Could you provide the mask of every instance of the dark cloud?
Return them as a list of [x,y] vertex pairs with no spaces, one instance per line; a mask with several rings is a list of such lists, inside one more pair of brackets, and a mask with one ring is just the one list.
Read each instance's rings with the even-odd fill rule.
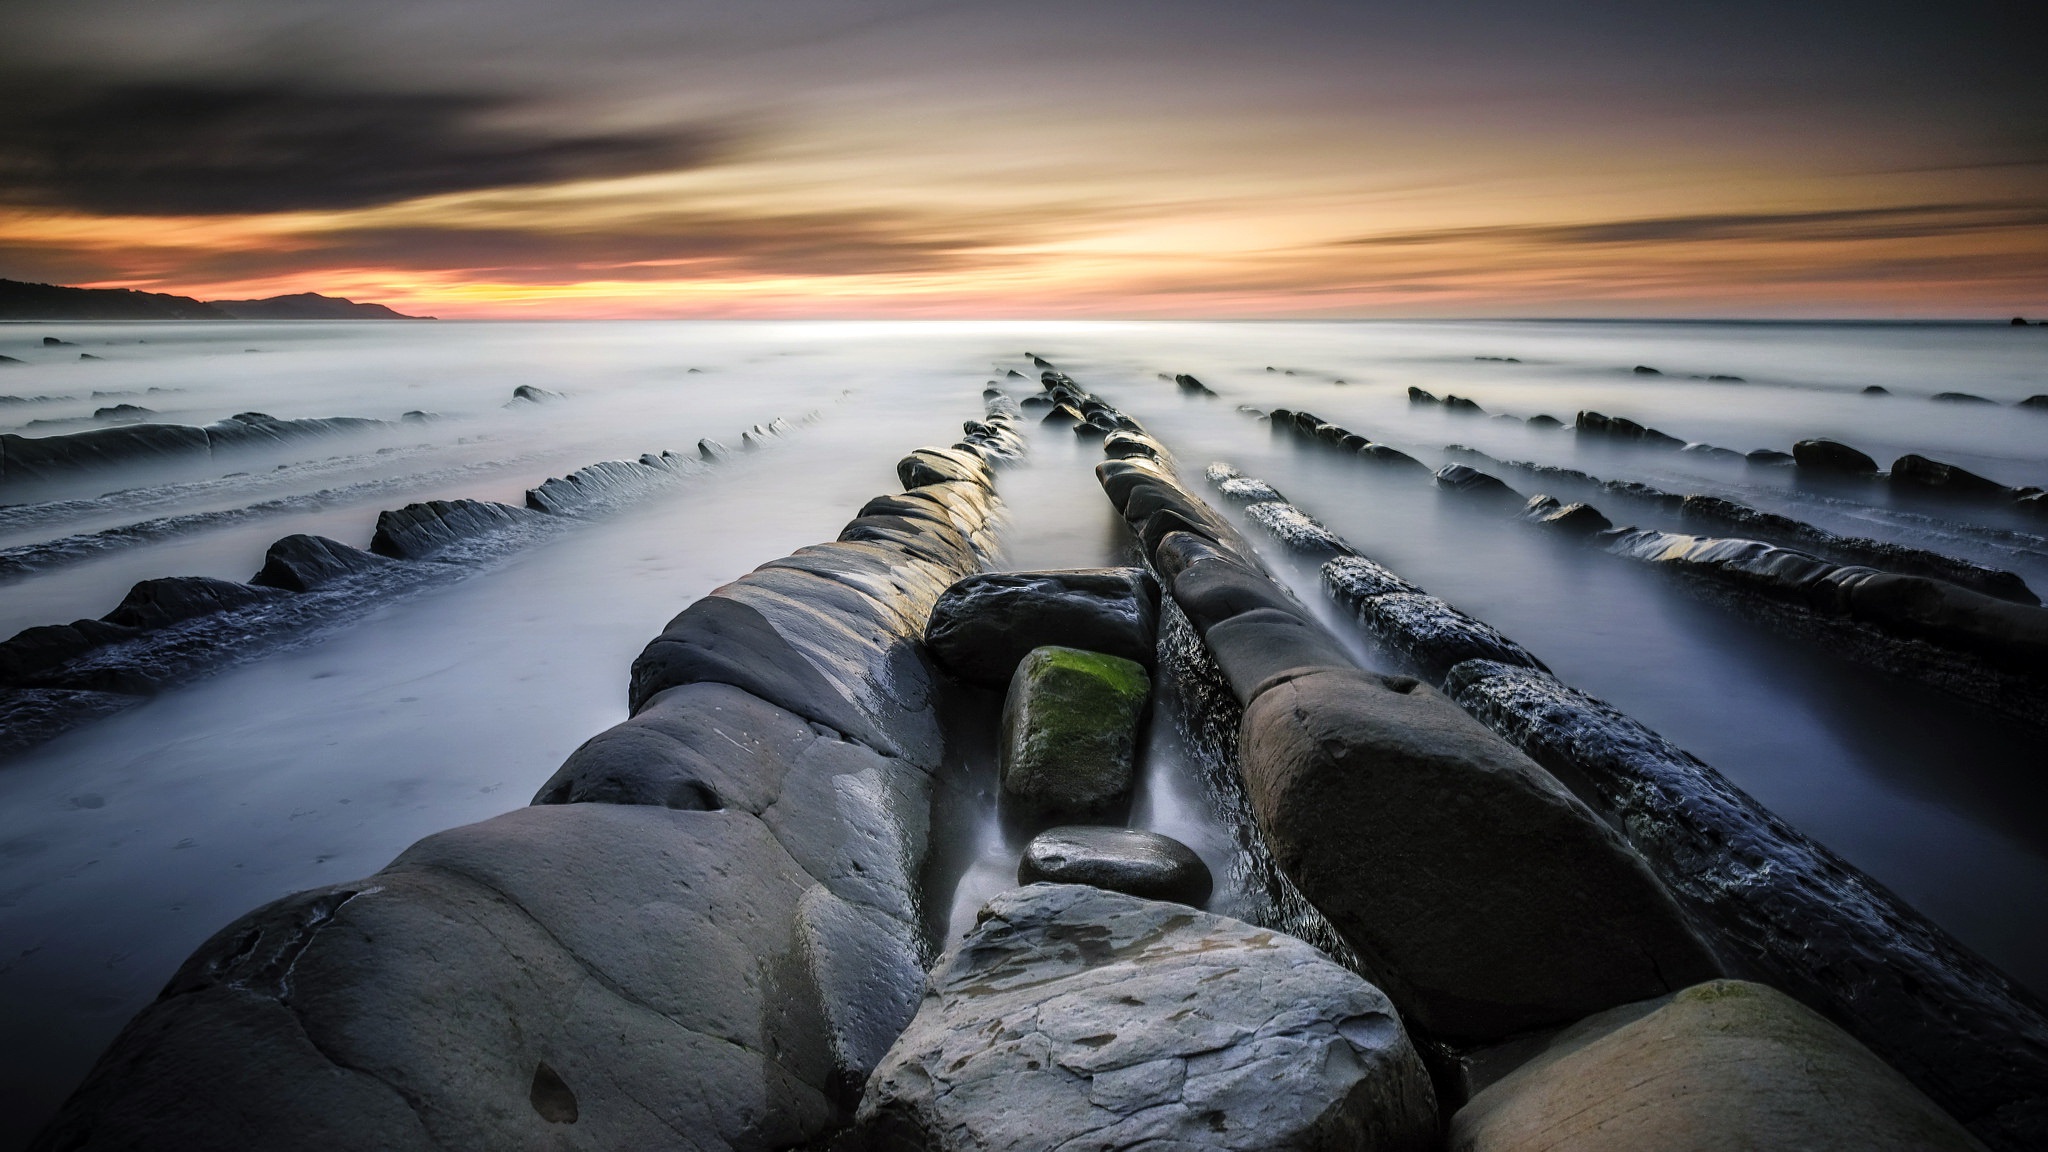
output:
[[23,77],[0,87],[0,195],[12,202],[116,214],[203,215],[356,208],[445,193],[682,169],[705,164],[730,137],[728,132],[695,124],[658,131],[551,134],[492,125],[523,104],[499,94],[370,90],[279,81],[36,83]]
[[1880,208],[1785,212],[1722,213],[1672,216],[1568,225],[1511,225],[1419,230],[1360,237],[1342,243],[1360,247],[1420,245],[1472,241],[1499,241],[1557,245],[1597,245],[1739,240],[1798,241],[1871,241],[1909,239],[2048,225],[2048,205],[1980,204],[1927,204]]

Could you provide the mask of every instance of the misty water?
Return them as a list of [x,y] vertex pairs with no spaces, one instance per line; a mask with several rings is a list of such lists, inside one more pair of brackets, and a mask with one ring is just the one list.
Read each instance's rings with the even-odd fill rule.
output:
[[[1914,544],[2014,571],[2048,592],[2048,532],[2000,508],[1892,500],[1880,487],[1815,487],[1786,470],[1622,445],[1407,402],[1411,384],[1519,417],[1591,408],[1740,452],[1826,434],[1887,461],[1914,451],[2014,484],[2048,485],[2048,413],[2011,404],[2048,388],[2048,332],[1987,325],[1556,323],[620,323],[0,325],[0,395],[51,398],[0,404],[0,431],[36,436],[93,427],[95,409],[132,402],[163,421],[202,424],[251,409],[282,417],[437,415],[434,420],[204,467],[98,473],[0,496],[0,553],[166,517],[157,538],[92,552],[0,583],[0,634],[107,612],[135,579],[173,574],[248,578],[277,536],[310,531],[366,546],[378,510],[433,496],[502,499],[584,463],[693,446],[783,416],[795,430],[621,511],[546,540],[0,763],[0,1131],[21,1142],[193,947],[237,915],[284,893],[370,874],[419,837],[522,805],[580,741],[625,716],[627,668],[642,645],[691,600],[760,563],[833,536],[869,497],[898,489],[892,465],[911,446],[953,440],[991,378],[1019,396],[1038,390],[1022,351],[1035,351],[1144,423],[1174,451],[1192,488],[1213,459],[1265,478],[1376,560],[1522,641],[1567,682],[1607,699],[1698,755],[1789,821],[1841,853],[2034,990],[2048,992],[2048,792],[2039,734],[1922,686],[1892,679],[1704,603],[1655,573],[1539,533],[1407,479],[1277,436],[1235,406],[1305,408],[1439,465],[1446,445],[1741,501],[1849,534]],[[1030,459],[1003,472],[1005,568],[1128,563],[1128,540],[1089,472],[1100,452],[1063,431],[1036,430]],[[1013,875],[1019,841],[996,820],[985,750],[967,750],[939,793],[947,829],[934,918],[956,926]],[[1169,725],[1155,724],[1133,822],[1184,838],[1222,870],[1232,850]],[[1356,635],[1315,590],[1313,573],[1274,551],[1267,560],[1348,642]],[[1663,526],[1654,514],[1609,497],[1595,500],[1617,522]],[[1194,373],[1220,395],[1190,398],[1159,374]],[[548,404],[505,406],[525,383],[564,394]],[[1996,404],[1935,402],[1942,391],[1976,393]]]

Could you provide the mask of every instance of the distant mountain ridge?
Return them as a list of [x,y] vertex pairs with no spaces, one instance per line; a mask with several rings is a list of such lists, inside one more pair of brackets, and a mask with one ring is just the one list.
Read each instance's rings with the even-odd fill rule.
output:
[[378,303],[360,303],[310,292],[259,299],[203,302],[189,297],[124,289],[87,289],[0,279],[0,321],[139,320],[296,320],[355,319],[434,319],[406,315]]

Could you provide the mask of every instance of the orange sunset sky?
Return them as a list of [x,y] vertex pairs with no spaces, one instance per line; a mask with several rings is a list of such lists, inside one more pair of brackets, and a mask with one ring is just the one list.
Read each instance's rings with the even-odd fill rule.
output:
[[2048,80],[2030,47],[2040,22],[2017,5],[1755,4],[915,3],[377,2],[12,0],[0,10],[0,277],[231,299],[315,290],[447,317],[816,316],[1994,316],[2048,313]]

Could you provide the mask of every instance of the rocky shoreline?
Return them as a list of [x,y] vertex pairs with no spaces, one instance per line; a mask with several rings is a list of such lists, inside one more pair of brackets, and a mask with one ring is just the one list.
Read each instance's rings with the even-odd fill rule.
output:
[[[124,710],[171,686],[311,637],[400,597],[467,576],[489,560],[537,542],[585,518],[607,513],[671,487],[699,473],[726,450],[708,439],[693,454],[646,454],[636,460],[605,461],[542,482],[518,506],[469,499],[424,501],[380,512],[369,551],[311,534],[289,534],[270,545],[263,566],[247,583],[204,577],[166,577],[140,581],[106,616],[26,629],[0,644],[0,758],[19,754],[79,726]],[[742,434],[781,437],[793,427],[778,419]]]
[[[1116,1149],[1137,1146],[1517,1152],[1659,1148],[2018,1149],[2044,1131],[2039,1005],[1985,991],[1997,973],[1939,937],[1865,934],[1844,947],[1819,902],[1845,893],[1889,899],[1682,753],[1553,680],[1520,645],[1374,564],[1263,482],[1215,468],[1209,478],[1284,547],[1329,561],[1330,582],[1422,676],[1369,672],[1265,566],[1233,520],[1182,484],[1164,443],[1038,356],[1042,390],[1019,403],[993,385],[958,444],[915,450],[896,466],[902,491],[870,500],[833,540],[767,563],[685,607],[632,664],[628,718],[577,748],[525,809],[423,839],[374,876],[281,899],[218,932],[114,1042],[35,1147],[346,1148]],[[1039,431],[1101,442],[1096,477],[1143,566],[999,573],[998,468],[1024,453],[1033,416]],[[970,696],[976,724],[1000,688],[998,808],[1033,831],[1017,880],[949,942],[929,916],[935,784]],[[1239,826],[1242,863],[1268,873],[1262,924],[1216,913],[1203,862],[1175,840],[1124,826],[1143,729],[1164,702],[1193,735]],[[519,512],[451,505],[412,507],[379,528],[388,564]],[[1949,975],[1911,1016],[1883,997],[1819,1003],[1801,981],[1867,983],[1857,964]],[[530,496],[531,516],[558,516],[633,475],[610,466]],[[276,580],[316,583],[352,557],[321,546],[280,564]],[[1790,866],[1819,875],[1736,892],[1746,873]],[[1848,914],[1924,926],[1904,905],[1868,905]],[[1214,393],[1186,375],[1174,383],[1190,404]]]

